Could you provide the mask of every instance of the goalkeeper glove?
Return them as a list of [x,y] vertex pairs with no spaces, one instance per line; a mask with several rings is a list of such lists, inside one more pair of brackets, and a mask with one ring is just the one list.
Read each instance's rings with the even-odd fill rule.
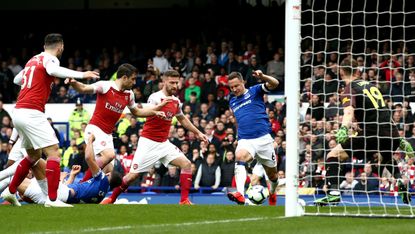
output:
[[414,156],[414,151],[411,145],[406,139],[402,138],[400,140],[400,144],[399,148],[404,151],[405,151],[406,156],[405,159],[408,160],[409,158],[413,158]]
[[342,126],[336,133],[335,136],[337,143],[341,144],[342,143],[346,142],[346,141],[349,137],[348,132],[348,128],[346,126]]

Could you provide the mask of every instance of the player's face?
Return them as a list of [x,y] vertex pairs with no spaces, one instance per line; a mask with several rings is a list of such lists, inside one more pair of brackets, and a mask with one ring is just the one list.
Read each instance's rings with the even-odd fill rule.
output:
[[244,83],[240,80],[236,78],[228,81],[229,86],[232,92],[235,96],[239,96],[243,94],[245,92],[245,88]]
[[171,95],[175,95],[177,93],[179,81],[180,80],[179,77],[166,77],[164,81],[164,88],[166,92],[169,96]]
[[133,73],[131,76],[124,79],[124,88],[127,90],[131,90],[133,88],[136,83],[136,79],[137,75],[136,73]]
[[60,59],[63,53],[64,49],[64,44],[62,43],[58,44],[57,46],[58,50],[57,48],[57,53],[56,57],[59,59]]

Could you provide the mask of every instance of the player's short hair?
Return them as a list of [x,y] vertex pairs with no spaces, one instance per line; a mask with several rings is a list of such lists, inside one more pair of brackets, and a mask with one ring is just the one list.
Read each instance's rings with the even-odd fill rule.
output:
[[46,34],[44,41],[44,44],[46,48],[52,48],[56,46],[57,44],[62,43],[63,43],[63,36],[60,34],[56,33]]
[[166,77],[180,77],[180,73],[178,71],[174,70],[166,70],[168,71],[164,72],[163,76]]
[[239,81],[243,81],[243,77],[241,73],[239,72],[231,72],[228,76],[228,80],[229,80],[236,79],[234,78],[241,80]]
[[129,77],[135,73],[136,74],[138,73],[138,69],[134,66],[128,63],[124,63],[118,67],[117,74],[117,79],[118,79],[124,76],[124,75],[128,77]]
[[109,182],[110,188],[110,190],[112,190],[117,187],[121,185],[122,183],[122,178],[123,178],[121,174],[121,173],[114,169],[113,169],[111,173],[111,178]]
[[341,69],[344,71],[345,75],[351,75],[355,74],[355,72],[359,70],[358,68],[358,64],[356,60],[354,59],[345,59],[341,62],[340,66],[340,70]]

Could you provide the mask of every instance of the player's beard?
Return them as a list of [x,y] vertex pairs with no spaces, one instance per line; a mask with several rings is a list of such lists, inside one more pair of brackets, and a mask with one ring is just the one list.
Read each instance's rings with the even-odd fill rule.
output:
[[175,95],[177,92],[177,87],[176,89],[172,88],[168,89],[167,90],[167,94],[168,92],[169,96]]

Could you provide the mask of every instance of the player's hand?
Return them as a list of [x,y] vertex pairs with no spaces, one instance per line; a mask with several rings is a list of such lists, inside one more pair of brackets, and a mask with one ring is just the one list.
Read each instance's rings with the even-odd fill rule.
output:
[[161,111],[155,111],[155,115],[160,118],[165,119],[167,118],[165,114],[165,112]]
[[73,165],[70,173],[72,174],[70,175],[75,175],[79,174],[80,170],[81,170],[81,166],[79,165]]
[[263,72],[260,70],[256,70],[252,72],[252,76],[256,77],[257,78],[262,78],[263,76]]
[[346,126],[342,126],[336,133],[335,136],[337,143],[341,144],[342,143],[347,142],[345,141],[349,138],[348,134],[348,130]]
[[199,132],[197,136],[199,140],[206,142],[208,145],[209,142],[208,137],[204,134],[201,132]]
[[78,82],[73,78],[66,78],[64,82],[67,86],[68,84],[71,85],[73,85],[71,84]]
[[83,78],[85,79],[90,78],[95,79],[99,79],[100,77],[98,72],[94,71],[87,71],[83,73]]
[[88,140],[88,143],[91,144],[95,141],[95,137],[94,134],[91,133]]
[[157,109],[159,110],[160,108],[173,101],[173,97],[167,97],[163,99],[161,103],[157,105]]

